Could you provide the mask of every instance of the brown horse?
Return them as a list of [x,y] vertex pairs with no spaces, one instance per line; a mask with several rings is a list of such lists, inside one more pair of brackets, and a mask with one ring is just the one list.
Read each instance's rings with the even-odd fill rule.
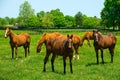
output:
[[73,43],[73,44],[75,51],[75,55],[72,57],[76,58],[76,56],[78,60],[79,59],[79,55],[78,50],[80,45],[81,47],[83,43],[82,42],[79,36],[74,34],[73,35],[73,39],[72,37]]
[[[61,34],[57,32],[53,32],[55,33],[45,33],[39,41],[37,47],[37,52],[40,52],[41,50],[42,44],[45,43],[46,45],[46,41],[52,38],[56,38],[56,37],[61,35],[61,39],[64,40],[68,39],[66,38],[68,37],[64,36]],[[80,45],[81,46],[82,46],[82,42],[79,36],[74,34],[72,39],[73,41],[73,45],[75,50],[75,54],[74,57],[78,56],[76,57],[79,59],[78,49]]]
[[46,64],[48,60],[50,54],[52,53],[51,63],[52,67],[52,71],[54,72],[54,63],[55,57],[59,55],[62,56],[63,56],[64,70],[64,75],[66,72],[66,60],[68,56],[70,60],[70,69],[71,73],[73,73],[72,66],[73,51],[73,43],[72,39],[73,35],[69,35],[71,36],[67,35],[67,39],[65,40],[61,39],[61,36],[59,36],[56,38],[49,39],[46,44],[46,55],[44,59],[44,69],[43,70],[45,73],[46,69]]
[[52,33],[45,33],[39,41],[37,46],[37,50],[36,50],[38,54],[41,50],[42,44],[45,43],[46,45],[47,40],[52,39],[50,38],[54,38],[61,35],[60,33],[56,32]]
[[18,57],[17,53],[18,47],[23,46],[25,51],[25,57],[27,57],[27,50],[28,52],[28,56],[29,54],[30,40],[30,35],[26,33],[23,33],[18,35],[12,32],[13,31],[9,28],[6,28],[5,37],[6,39],[9,35],[10,40],[10,44],[12,51],[12,58],[14,58],[14,47],[15,49],[15,54],[17,59]]
[[103,49],[107,49],[108,48],[110,52],[111,56],[111,63],[113,63],[114,50],[116,43],[117,40],[116,37],[112,34],[105,35],[103,38],[97,31],[93,31],[94,44],[95,52],[96,52],[97,64],[99,63],[98,56],[98,50],[102,51],[101,52],[102,63],[104,63],[103,54]]
[[[83,35],[82,39],[82,43],[83,43],[85,39],[86,40],[88,41],[88,45],[90,48],[91,44],[90,46],[90,40],[93,40],[93,32],[87,32]],[[99,34],[103,34],[99,31],[98,32]]]

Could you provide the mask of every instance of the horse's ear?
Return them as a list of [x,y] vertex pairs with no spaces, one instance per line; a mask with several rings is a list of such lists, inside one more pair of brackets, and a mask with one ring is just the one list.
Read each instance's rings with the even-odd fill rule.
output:
[[72,33],[71,38],[73,38],[73,34]]
[[12,28],[8,27],[9,31],[11,31],[11,29]]
[[95,31],[96,30],[93,30],[93,34]]
[[66,36],[69,37],[69,34]]

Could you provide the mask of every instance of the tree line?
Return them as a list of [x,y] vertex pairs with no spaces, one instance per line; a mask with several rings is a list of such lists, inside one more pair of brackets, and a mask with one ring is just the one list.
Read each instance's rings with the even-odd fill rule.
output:
[[[120,0],[105,0],[104,5],[105,6],[101,12],[101,18],[97,18],[96,16],[92,17],[90,17],[86,15],[81,13],[80,11],[78,12],[73,16],[68,15],[64,15],[63,12],[60,11],[60,9],[55,9],[47,12],[43,11],[41,11],[35,14],[34,9],[32,9],[32,8],[28,1],[24,1],[24,3],[20,5],[19,12],[19,14],[17,18],[11,18],[7,17],[3,18],[0,18],[0,27],[9,26],[13,26],[21,28],[23,27],[26,28],[32,27],[33,28],[98,28],[96,29],[101,28],[101,29],[106,28],[113,28],[114,31],[117,26],[120,31],[120,6],[119,8],[120,4]],[[110,3],[112,4],[109,4]]]
[[85,15],[84,15],[80,12],[76,13],[75,16],[66,15],[62,14],[64,13],[59,10],[61,9],[57,9],[46,12],[45,11],[41,11],[35,14],[34,9],[32,9],[32,8],[28,1],[25,1],[24,3],[20,5],[19,12],[19,16],[16,18],[11,18],[7,17],[3,18],[0,18],[0,26],[11,25],[13,25],[17,23],[18,27],[24,27],[28,28],[29,27],[44,28],[92,28],[99,27],[100,25],[100,21],[102,21],[98,18],[94,17],[89,17]]

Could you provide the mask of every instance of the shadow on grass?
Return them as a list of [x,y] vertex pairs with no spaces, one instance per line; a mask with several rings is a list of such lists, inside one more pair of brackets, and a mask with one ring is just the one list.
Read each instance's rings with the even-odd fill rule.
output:
[[97,65],[101,64],[102,65],[112,63],[110,62],[103,62],[105,63],[100,62],[99,64],[95,63],[90,63],[86,64],[86,67]]
[[17,58],[5,57],[1,57],[0,60],[13,60],[22,59],[24,57],[19,57],[16,59]]
[[54,71],[54,73],[62,75],[66,75],[62,72]]
[[62,72],[58,71],[51,72],[53,71],[48,71],[44,72],[43,70],[43,73],[52,73],[50,72],[61,75],[66,75]]

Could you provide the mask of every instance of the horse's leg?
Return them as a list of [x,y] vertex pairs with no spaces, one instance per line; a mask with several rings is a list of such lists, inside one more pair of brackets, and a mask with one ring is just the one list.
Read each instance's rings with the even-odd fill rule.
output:
[[29,42],[27,48],[28,46],[27,50],[28,48],[28,56],[30,56],[30,44]]
[[66,58],[67,57],[63,56],[63,60],[64,68],[64,74],[66,74]]
[[50,53],[46,53],[46,55],[44,59],[44,66],[43,71],[46,72],[46,64],[48,60]]
[[18,53],[17,55],[18,47],[15,47],[15,51],[16,59],[18,58]]
[[54,61],[56,56],[54,55],[52,55],[51,61],[52,69],[53,73],[54,71]]
[[91,47],[90,43],[90,39],[89,38],[87,39],[89,47]]
[[98,49],[95,49],[97,61],[97,64],[99,64],[98,53]]
[[70,62],[70,69],[71,73],[73,73],[72,66],[72,57],[74,56],[69,56]]
[[27,56],[27,49],[26,45],[24,45],[25,55],[26,58]]
[[14,57],[14,47],[11,46],[12,54],[12,60]]
[[109,48],[109,49],[111,56],[111,63],[113,63],[114,52],[114,48]]
[[77,59],[79,59],[78,48],[79,50],[79,45],[75,45],[74,47],[75,49],[75,53],[74,57],[75,59],[77,55]]
[[101,49],[101,53],[102,63],[104,64],[103,52],[103,49]]

